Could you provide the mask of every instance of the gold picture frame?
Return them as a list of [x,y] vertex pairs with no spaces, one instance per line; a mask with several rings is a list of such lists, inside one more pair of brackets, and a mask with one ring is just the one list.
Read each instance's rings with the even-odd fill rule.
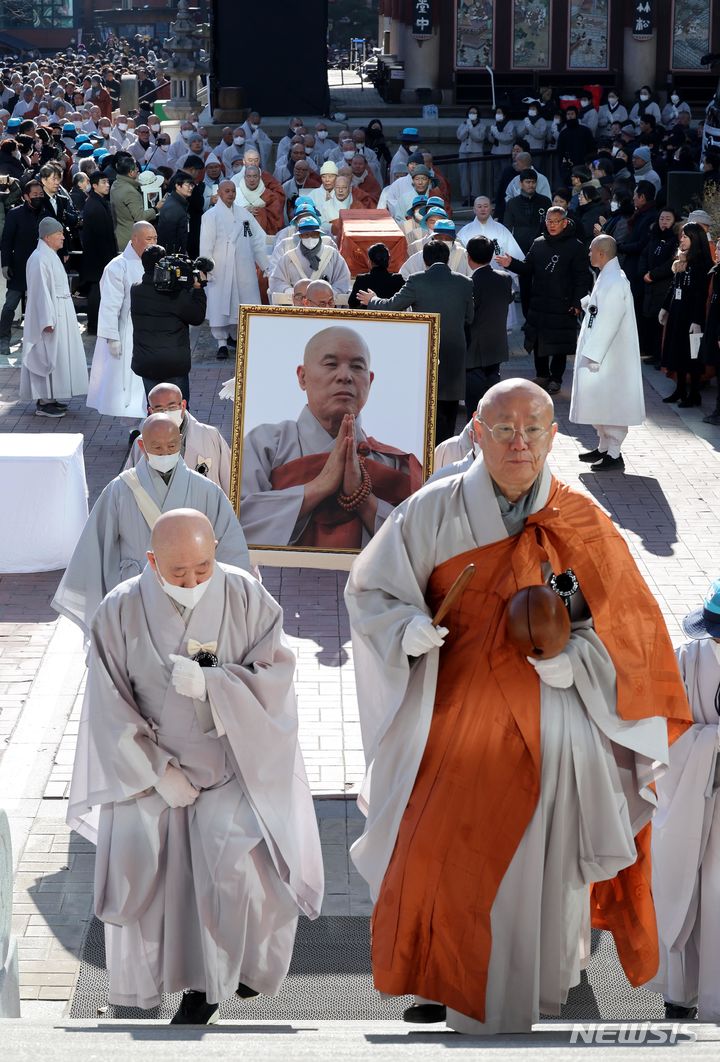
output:
[[[318,333],[335,326],[353,329],[365,342],[371,354],[372,379],[362,408],[384,436],[379,452],[399,456],[383,459],[395,462],[398,468],[414,468],[416,482],[420,463],[423,484],[433,470],[439,339],[439,314],[269,306],[243,306],[239,308],[232,447],[230,501],[243,524],[243,465],[246,440],[254,430],[252,461],[258,463],[257,432],[277,438],[279,433],[291,433],[299,416],[312,416],[303,396],[297,373],[306,344]],[[278,467],[262,469],[263,487],[258,493],[246,493],[246,532],[253,562],[274,566],[348,569],[363,546],[354,547],[300,544],[296,542],[254,541],[255,529],[262,524],[251,521],[252,505],[266,514],[268,509],[263,497],[275,488],[265,485]],[[279,521],[271,533],[260,534],[261,538],[279,539],[287,535],[287,520],[281,531]],[[312,455],[301,448],[298,456],[304,460]],[[324,431],[313,417],[310,425]]]

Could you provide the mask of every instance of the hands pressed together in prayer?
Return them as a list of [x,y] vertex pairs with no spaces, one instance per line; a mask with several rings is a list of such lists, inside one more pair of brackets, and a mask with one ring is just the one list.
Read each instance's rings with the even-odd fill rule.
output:
[[[343,418],[333,448],[323,469],[318,476],[305,485],[305,493],[299,516],[303,516],[311,512],[322,502],[333,495],[339,495],[348,500],[361,491],[367,475],[363,470],[357,450],[357,441],[355,429],[355,418],[353,414],[346,414]],[[343,505],[346,509],[355,508],[367,529],[373,531],[377,504],[377,500],[370,490],[356,506]]]

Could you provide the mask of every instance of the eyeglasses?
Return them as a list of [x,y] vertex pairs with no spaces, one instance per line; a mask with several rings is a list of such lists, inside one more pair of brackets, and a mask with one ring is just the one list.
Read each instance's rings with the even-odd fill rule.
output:
[[177,403],[173,403],[166,406],[157,405],[149,407],[153,413],[166,413],[172,411],[176,411],[181,409],[181,405]]
[[543,437],[549,433],[554,423],[545,428],[539,425],[530,425],[521,429],[509,424],[499,423],[491,426],[481,419],[480,424],[487,428],[495,442],[508,445],[514,441],[516,434],[520,434],[525,444],[531,446],[538,443]]

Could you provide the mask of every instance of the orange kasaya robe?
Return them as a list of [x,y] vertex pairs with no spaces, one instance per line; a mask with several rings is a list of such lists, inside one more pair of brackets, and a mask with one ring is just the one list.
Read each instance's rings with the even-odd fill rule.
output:
[[[394,469],[366,456],[366,467],[372,482],[372,493],[379,499],[395,506],[406,499],[422,485],[422,466],[415,456],[381,443],[368,435],[366,444],[361,442],[357,447],[359,455],[364,456],[371,451],[403,458],[401,469]],[[333,495],[320,504],[313,512],[301,536],[294,545],[336,549],[345,548],[358,548],[362,546],[363,525],[358,513],[344,510]],[[272,470],[270,478],[273,490],[279,490],[307,483],[319,475],[329,458],[329,453],[319,453],[298,458]]]
[[[605,514],[573,490],[554,480],[546,507],[529,518],[521,534],[453,557],[433,570],[425,596],[432,614],[458,575],[470,561],[477,565],[473,581],[443,622],[451,630],[441,651],[433,718],[424,754],[374,910],[372,929],[372,956],[375,987],[388,994],[415,994],[442,1003],[481,1022],[485,1021],[485,996],[492,943],[490,913],[498,888],[533,816],[540,793],[540,684],[530,665],[506,638],[506,601],[521,587],[542,582],[541,564],[548,560],[556,573],[572,568],[592,614],[594,626],[617,670],[617,714],[626,721],[656,715],[667,717],[671,741],[690,725],[690,711],[672,647],[660,610],[638,571],[626,545]],[[658,968],[658,942],[650,879],[650,824],[636,836],[637,861],[610,881],[594,884],[590,898],[594,926],[612,931],[625,972],[633,986],[649,981]]]

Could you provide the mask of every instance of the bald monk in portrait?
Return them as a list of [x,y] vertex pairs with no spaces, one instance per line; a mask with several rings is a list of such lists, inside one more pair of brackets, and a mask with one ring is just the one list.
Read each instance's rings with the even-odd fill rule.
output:
[[[649,982],[658,968],[659,952],[649,864],[655,781],[668,763],[668,744],[691,724],[688,704],[663,616],[621,535],[594,501],[556,479],[546,464],[557,428],[550,395],[530,381],[509,379],[488,389],[472,422],[480,452],[465,471],[428,484],[395,510],[353,565],[345,594],[352,632],[360,720],[368,773],[358,801],[367,816],[366,828],[350,852],[373,897],[372,964],[375,987],[384,994],[416,996],[403,1018],[412,1023],[446,1022],[454,1031],[476,1035],[528,1033],[541,1014],[558,1016],[590,953],[590,925],[611,931],[627,977],[634,986]],[[545,583],[566,600],[570,638],[563,650],[546,659],[527,655],[508,630],[507,607],[519,589]],[[437,626],[432,619],[469,563],[476,566],[471,581]]]
[[93,614],[105,595],[119,583],[140,573],[144,567],[152,529],[162,513],[179,508],[191,508],[204,513],[213,525],[218,543],[218,559],[242,568],[250,568],[245,536],[230,503],[221,488],[202,475],[188,468],[182,458],[180,428],[168,414],[157,413],[143,421],[140,443],[143,454],[136,467],[124,470],[107,485],[94,505],[52,602],[53,609],[75,622],[87,634]]
[[305,347],[302,364],[296,370],[299,387],[307,395],[307,403],[297,420],[257,426],[248,433],[243,443],[240,519],[248,541],[253,544],[332,548],[360,548],[366,544],[398,503],[411,495],[422,483],[422,465],[416,456],[384,444],[365,433],[360,417],[375,377],[370,367],[370,353],[364,339],[350,327],[332,326],[315,334]]
[[216,560],[216,528],[204,514],[184,507],[161,515],[153,528],[143,572],[117,586],[101,603],[90,624],[89,668],[69,800],[68,823],[97,846],[94,911],[104,921],[110,1004],[146,1008],[159,1006],[163,994],[184,992],[172,1024],[209,1024],[216,1021],[221,1000],[277,994],[290,963],[299,911],[314,919],[319,914],[323,889],[323,870],[316,818],[297,737],[298,725],[293,678],[296,660],[283,639],[282,610],[262,585],[245,571]]

